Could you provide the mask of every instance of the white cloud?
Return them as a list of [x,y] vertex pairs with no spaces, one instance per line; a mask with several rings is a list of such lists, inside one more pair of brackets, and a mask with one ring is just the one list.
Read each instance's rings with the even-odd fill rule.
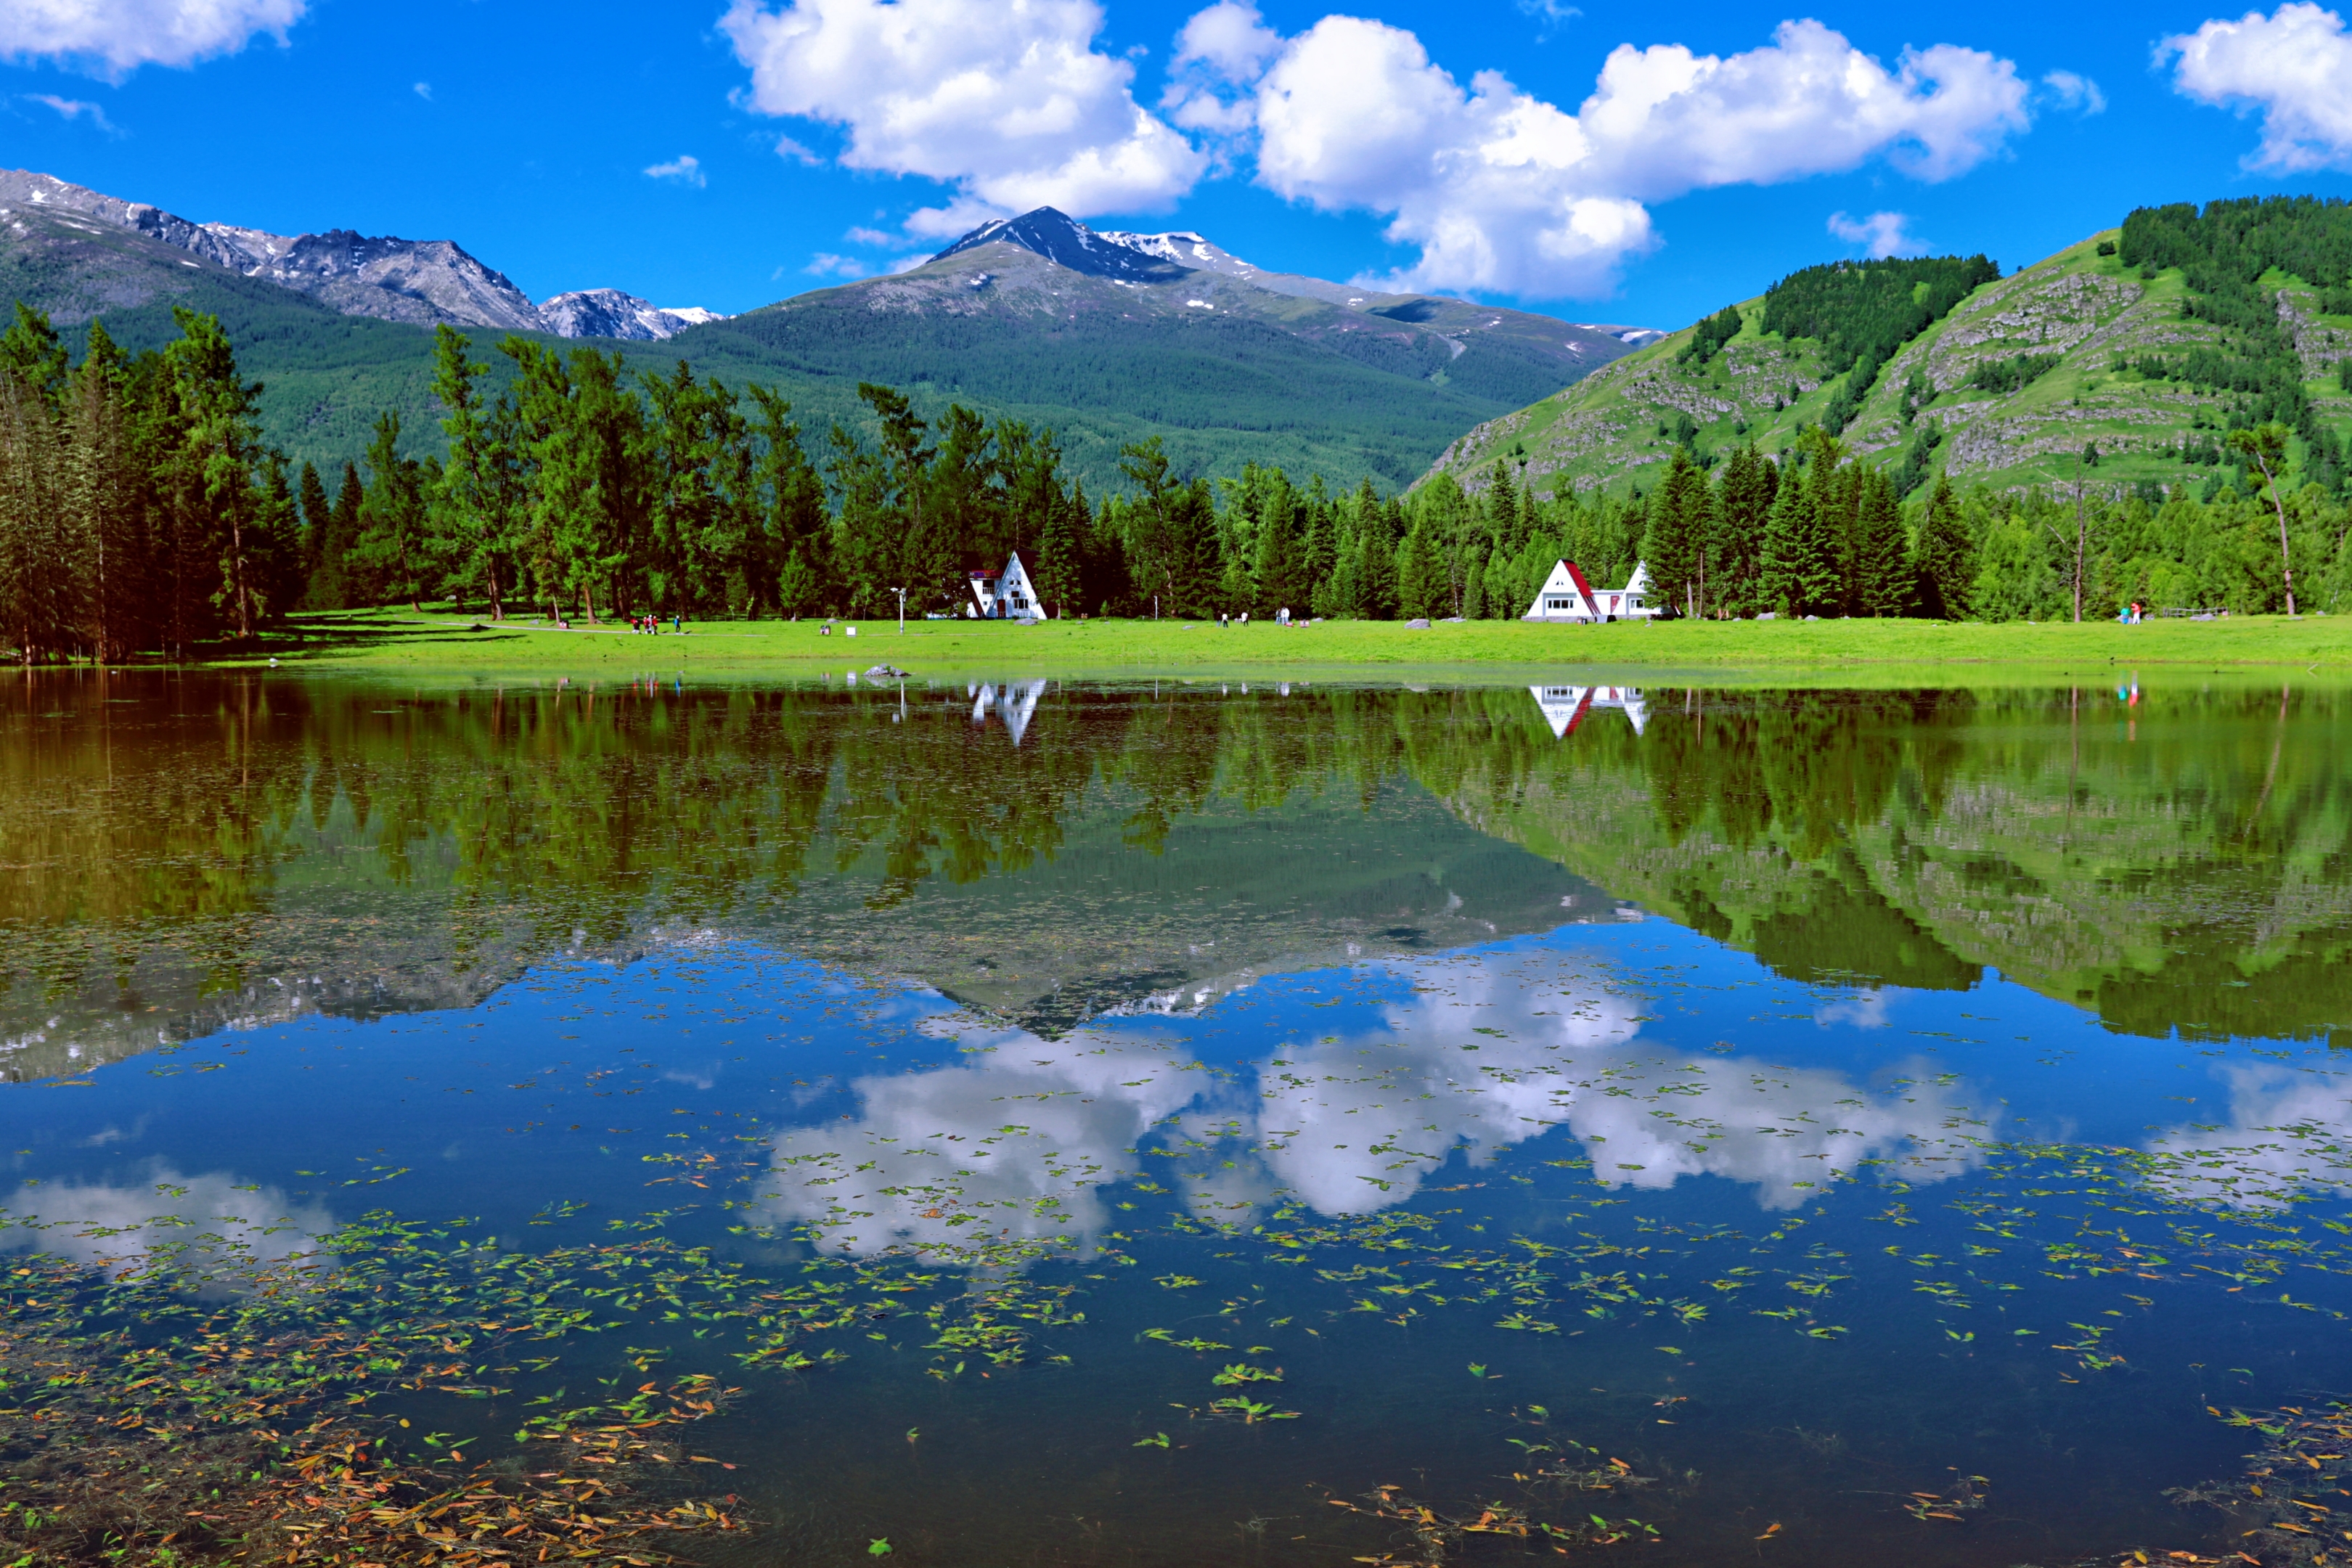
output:
[[[1160,208],[1208,176],[1254,162],[1260,184],[1322,210],[1383,214],[1389,240],[1419,255],[1377,286],[1559,297],[1606,291],[1621,261],[1655,246],[1649,205],[1705,187],[1790,181],[1884,161],[1921,180],[1948,180],[1992,156],[2029,124],[2029,88],[2011,61],[1952,44],[1904,52],[1890,68],[1814,20],[1784,21],[1769,46],[1723,58],[1673,45],[1614,49],[1587,100],[1570,110],[1523,91],[1496,70],[1456,80],[1410,31],[1337,14],[1288,38],[1267,26],[1249,0],[1219,0],[1192,15],[1179,34],[1159,115],[1137,104],[1131,65],[1095,48],[1104,16],[1093,0],[736,0],[722,24],[751,73],[751,106],[845,127],[844,166],[938,180],[952,195],[907,220],[909,236],[950,238],[992,217],[1047,203],[1078,216]],[[2095,106],[2096,86],[2062,71],[2042,83],[2049,101]],[[1552,23],[1571,14],[1562,0],[1528,0]]]
[[720,24],[752,72],[751,104],[764,113],[803,117],[845,127],[848,140],[839,160],[846,167],[930,178],[953,187],[959,196],[945,208],[929,209],[913,233],[943,233],[947,214],[977,210],[983,218],[1048,204],[1078,216],[1161,208],[1191,189],[1209,164],[1205,154],[1132,98],[1133,65],[1092,48],[1105,17],[1093,0],[793,0],[772,12],[755,0],[736,0]]
[[1235,0],[1222,0],[1192,16],[1179,34],[1170,83],[1160,101],[1174,123],[1192,131],[1228,136],[1248,131],[1255,122],[1254,106],[1244,93],[1283,46],[1282,36],[1263,25],[1256,8]]
[[822,252],[816,254],[803,270],[814,276],[838,276],[847,279],[866,276],[867,269],[864,263],[854,258],[837,254]]
[[433,89],[429,82],[418,81],[413,84],[412,90],[422,99],[429,102],[433,100]]
[[2263,114],[2261,146],[2243,161],[2248,167],[2293,171],[2352,167],[2352,39],[2340,15],[2300,0],[2281,5],[2267,17],[2256,10],[2235,21],[2207,20],[2194,33],[2168,37],[2157,48],[2158,62],[2173,61],[2175,90],[2200,101]]
[[24,94],[25,101],[39,104],[48,108],[68,121],[78,121],[87,117],[94,129],[110,136],[120,136],[125,133],[110,121],[101,105],[89,101],[68,99],[53,94]]
[[1856,220],[1842,211],[1832,215],[1827,223],[1828,231],[1845,243],[1865,246],[1870,258],[1924,254],[1929,247],[1906,231],[1909,216],[1898,212],[1880,211]]
[[777,154],[811,167],[823,166],[825,161],[823,156],[790,136],[782,136],[777,142],[774,149]]
[[1539,38],[1547,38],[1562,25],[1583,16],[1580,7],[1561,4],[1559,0],[1517,0],[1517,9],[1524,15],[1538,20],[1543,24],[1538,34]]
[[674,160],[646,167],[641,173],[651,178],[672,181],[681,184],[700,188],[707,187],[708,179],[696,156],[683,154]]
[[284,42],[285,31],[305,14],[308,0],[9,0],[0,6],[0,59],[49,58],[118,79],[144,64],[186,67],[203,58],[240,49],[254,35],[267,33]]
[[2103,91],[2095,80],[2070,70],[2058,69],[2047,73],[2040,79],[2051,97],[2063,110],[2077,110],[2085,117],[2103,113],[2107,105]]
[[1411,33],[1357,17],[1328,16],[1286,45],[1257,86],[1258,178],[1274,191],[1326,210],[1366,209],[1391,215],[1389,239],[1420,248],[1420,259],[1382,282],[1395,288],[1477,289],[1553,296],[1601,290],[1621,259],[1654,245],[1646,204],[1713,185],[1775,183],[1853,168],[1878,156],[1927,181],[1951,178],[1995,153],[2008,135],[2027,126],[2026,89],[2011,61],[1949,45],[1904,53],[1892,71],[1817,22],[1784,22],[1771,45],[1724,59],[1678,46],[1620,47],[1608,57],[1593,92],[1573,114],[1521,91],[1499,72],[1479,72],[1465,91]]
[[860,226],[849,228],[843,237],[854,243],[869,247],[900,248],[907,243],[904,237],[877,229]]

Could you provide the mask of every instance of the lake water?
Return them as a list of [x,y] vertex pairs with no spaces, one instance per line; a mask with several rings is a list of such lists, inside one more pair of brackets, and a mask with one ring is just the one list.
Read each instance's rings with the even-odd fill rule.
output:
[[[175,1549],[412,1561],[986,1564],[1586,1561],[1832,1564],[2340,1561],[2350,1552],[2352,1153],[2352,694],[2301,686],[1835,691],[1223,683],[375,684],[132,673],[16,681],[0,720],[0,1138],[10,1340],[0,1345],[0,1545],[99,1562],[91,1494],[209,1463],[213,1497],[174,1504]],[[466,1532],[414,1503],[463,1489],[573,1499],[569,1533]],[[579,1522],[599,1476],[671,1522],[672,1536]],[[146,1563],[165,1527],[125,1515],[110,1528]],[[320,1497],[336,1464],[366,1505]]]

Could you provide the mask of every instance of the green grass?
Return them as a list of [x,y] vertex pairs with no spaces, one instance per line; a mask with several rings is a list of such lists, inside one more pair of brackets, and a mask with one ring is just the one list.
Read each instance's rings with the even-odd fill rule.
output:
[[302,616],[255,650],[223,651],[214,664],[318,670],[451,672],[606,679],[718,673],[807,678],[860,670],[886,661],[921,676],[1118,675],[1307,679],[1376,671],[1549,680],[1571,674],[1601,683],[1666,684],[1684,675],[1707,679],[1797,676],[1837,685],[1980,684],[1989,677],[2109,676],[2128,670],[2352,672],[2352,616],[2249,616],[2201,622],[1985,625],[1864,620],[1805,623],[1626,623],[1592,626],[1475,621],[1415,629],[1397,623],[1339,622],[1287,629],[1262,624],[1220,631],[1213,622],[1099,620],[1022,625],[965,622],[858,622],[858,636],[821,636],[816,622],[709,622],[658,637],[577,626],[569,632],[402,609]]

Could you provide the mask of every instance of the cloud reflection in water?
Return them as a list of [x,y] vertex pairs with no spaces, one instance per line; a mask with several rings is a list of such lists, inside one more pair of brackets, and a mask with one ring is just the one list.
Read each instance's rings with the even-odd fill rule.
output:
[[864,1112],[855,1120],[780,1131],[762,1206],[772,1223],[813,1223],[834,1246],[859,1254],[1061,1238],[1084,1246],[1112,1225],[1101,1189],[1139,1176],[1175,1184],[1196,1211],[1229,1222],[1285,1193],[1327,1215],[1362,1215],[1405,1201],[1458,1150],[1472,1167],[1560,1125],[1580,1141],[1604,1184],[1659,1191],[1689,1175],[1717,1175],[1748,1186],[1766,1210],[1786,1210],[1867,1162],[1886,1163],[1913,1183],[1943,1180],[1976,1166],[1998,1110],[1972,1105],[1950,1080],[1899,1068],[1874,1091],[1835,1071],[1678,1050],[1642,1040],[1644,1003],[1584,956],[1537,950],[1384,962],[1353,973],[1404,994],[1381,1005],[1376,1028],[1282,1044],[1255,1063],[1255,1082],[1196,1064],[1181,1040],[1141,1019],[1108,1019],[1056,1040],[942,1019],[969,1058],[961,1065],[854,1081]]
[[121,1183],[26,1183],[0,1211],[0,1250],[32,1248],[125,1271],[148,1262],[158,1250],[175,1245],[210,1259],[264,1267],[284,1262],[336,1228],[331,1214],[317,1203],[297,1205],[278,1188],[238,1184],[230,1173],[184,1176],[156,1163],[144,1180]]

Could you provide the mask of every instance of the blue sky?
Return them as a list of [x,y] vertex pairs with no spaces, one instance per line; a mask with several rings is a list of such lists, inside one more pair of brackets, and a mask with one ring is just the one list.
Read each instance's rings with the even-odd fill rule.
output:
[[206,220],[291,233],[335,227],[457,241],[536,297],[596,285],[730,312],[924,255],[976,217],[1051,200],[1105,227],[1196,228],[1260,266],[1475,295],[1583,319],[1676,326],[1803,264],[1892,247],[1986,252],[2011,268],[2109,225],[2137,204],[2281,191],[2352,195],[2352,38],[2339,15],[2305,3],[2242,16],[2195,0],[2114,8],[2003,4],[1928,12],[1878,6],[1633,5],[1618,0],[1384,0],[1349,11],[1314,4],[1099,0],[716,0],[627,5],[484,0],[11,0],[0,20],[0,161]]

